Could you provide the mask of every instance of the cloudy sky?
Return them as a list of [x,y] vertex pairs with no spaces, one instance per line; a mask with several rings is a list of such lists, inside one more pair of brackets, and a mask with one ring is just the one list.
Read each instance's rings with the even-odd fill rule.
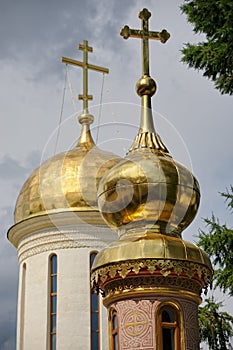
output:
[[[65,65],[61,63],[61,56],[66,56],[82,60],[82,54],[76,47],[86,38],[95,51],[89,55],[89,62],[110,68],[110,74],[104,78],[102,108],[100,108],[101,97],[102,73],[90,72],[89,92],[95,95],[90,110],[96,116],[92,134],[97,138],[97,124],[99,123],[98,145],[103,148],[124,155],[136,132],[139,121],[140,101],[135,92],[135,84],[141,74],[141,48],[139,40],[133,39],[123,40],[119,35],[119,30],[125,23],[132,28],[139,28],[141,24],[136,14],[145,6],[153,13],[149,24],[152,31],[166,28],[171,34],[170,40],[164,45],[158,42],[150,42],[151,75],[157,82],[158,90],[153,100],[153,106],[156,127],[175,159],[190,167],[200,182],[202,197],[200,209],[194,223],[184,232],[184,238],[194,241],[199,227],[204,228],[202,217],[209,217],[213,211],[224,221],[230,222],[230,218],[226,213],[224,201],[218,196],[218,191],[223,191],[232,183],[233,157],[231,146],[233,124],[232,111],[232,97],[220,95],[211,82],[202,77],[201,73],[189,69],[181,61],[181,50],[184,42],[196,42],[204,39],[193,34],[191,25],[187,23],[186,18],[179,8],[183,1],[177,0],[132,0],[70,0],[64,1],[56,0],[9,0],[0,2],[0,98],[2,131],[0,141],[0,223],[1,227],[0,248],[0,350],[14,350],[15,344],[16,311],[18,272],[16,251],[7,240],[6,236],[8,228],[13,225],[13,215],[16,198],[24,182],[33,170],[54,153],[64,89]],[[79,135],[80,127],[76,122],[75,111],[67,84],[59,141],[56,152],[67,150],[74,145]],[[78,93],[82,93],[82,69],[69,67],[69,75],[75,100]],[[76,100],[76,109],[81,111],[81,103]]]

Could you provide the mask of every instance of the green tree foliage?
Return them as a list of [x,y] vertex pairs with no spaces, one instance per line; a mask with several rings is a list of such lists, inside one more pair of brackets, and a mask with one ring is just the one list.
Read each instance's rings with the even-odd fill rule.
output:
[[[199,240],[198,245],[202,247],[209,255],[215,270],[214,275],[214,285],[219,287],[224,293],[227,292],[233,297],[233,229],[228,227],[226,224],[220,224],[219,219],[212,214],[211,219],[204,219],[209,232],[199,231]],[[226,312],[221,312],[220,309],[222,302],[218,303],[212,298],[210,298],[205,301],[206,303],[204,307],[200,307],[199,312],[200,340],[206,342],[211,350],[228,350],[232,349],[229,338],[233,336],[233,317]],[[222,197],[224,197],[229,210],[233,212],[233,185],[228,192],[220,193]]]
[[206,40],[197,44],[186,43],[182,51],[183,54],[182,61],[188,64],[189,67],[203,70],[203,75],[213,81],[217,89],[223,94],[233,94],[233,0],[185,0],[184,4],[180,8],[187,16],[188,21],[194,25],[194,33],[205,34]]
[[233,328],[232,330],[233,322],[233,317],[227,313],[219,310],[222,305],[221,301],[218,303],[212,298],[207,299],[204,307],[199,307],[199,316],[200,336],[200,340],[206,342],[211,350],[229,350],[231,345],[230,344],[230,337],[233,336]]
[[[233,229],[228,227],[225,223],[221,225],[218,218],[217,220],[213,213],[211,219],[206,219],[204,220],[209,230],[207,233],[200,229],[199,236],[199,240],[198,245],[202,247],[209,255],[215,269],[214,278],[215,286],[218,286],[223,292],[227,292],[233,297]],[[230,190],[226,192],[221,194],[225,199],[230,210],[233,210],[233,187],[231,186]]]

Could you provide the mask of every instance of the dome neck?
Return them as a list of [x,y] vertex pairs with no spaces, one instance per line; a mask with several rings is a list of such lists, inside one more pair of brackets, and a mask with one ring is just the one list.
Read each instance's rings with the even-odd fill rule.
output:
[[166,236],[178,238],[182,240],[182,231],[180,228],[169,226],[169,224],[164,222],[158,222],[154,224],[147,224],[149,225],[143,224],[142,224],[140,228],[140,223],[137,228],[123,229],[118,229],[118,235],[120,239],[120,240],[125,241],[125,240],[129,241],[133,241],[141,239],[141,240],[146,239],[144,240],[152,239],[153,241],[154,236],[159,234],[163,236]]
[[162,141],[159,135],[156,133],[154,125],[151,104],[151,96],[146,94],[141,96],[141,112],[140,127],[138,132],[130,149],[129,149],[128,153],[138,149],[143,149],[147,148],[153,151],[156,151],[164,153],[169,153],[168,149]]
[[88,111],[85,112],[79,116],[78,119],[79,123],[82,125],[81,134],[80,136],[76,147],[83,147],[87,149],[90,149],[95,146],[95,143],[92,137],[90,129],[90,124],[93,122],[94,118]]
[[141,132],[145,132],[156,133],[155,130],[153,119],[152,111],[151,106],[151,97],[148,95],[143,95],[141,98],[141,112],[140,127],[139,131]]

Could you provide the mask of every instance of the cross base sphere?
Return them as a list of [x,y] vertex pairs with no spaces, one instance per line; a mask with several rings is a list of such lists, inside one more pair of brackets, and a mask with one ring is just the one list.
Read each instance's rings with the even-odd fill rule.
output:
[[157,87],[155,81],[149,76],[144,75],[142,78],[140,78],[136,85],[136,90],[137,94],[141,97],[144,95],[147,95],[151,97],[155,94]]

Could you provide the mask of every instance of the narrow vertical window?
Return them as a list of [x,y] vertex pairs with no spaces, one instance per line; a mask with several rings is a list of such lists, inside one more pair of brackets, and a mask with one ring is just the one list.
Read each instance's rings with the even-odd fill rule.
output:
[[[91,314],[91,341],[91,350],[99,350],[100,346],[100,331],[99,308],[100,303],[99,296],[96,290],[92,288],[91,287],[90,294]],[[90,268],[92,267],[95,257],[97,254],[97,252],[91,252],[90,257]]]
[[166,305],[160,309],[158,317],[159,325],[159,349],[164,350],[179,350],[180,348],[180,334],[179,330],[178,313],[176,309],[171,306]]
[[56,343],[57,313],[57,256],[53,254],[50,258],[50,350],[56,350]]
[[111,350],[118,350],[118,323],[117,314],[116,310],[112,310],[111,313]]

